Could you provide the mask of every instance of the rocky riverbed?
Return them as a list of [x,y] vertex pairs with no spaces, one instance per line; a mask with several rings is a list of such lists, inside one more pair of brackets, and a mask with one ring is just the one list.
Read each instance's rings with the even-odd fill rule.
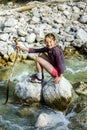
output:
[[[72,1],[67,1],[63,3],[57,2],[52,3],[48,5],[46,1],[43,5],[43,2],[33,1],[25,4],[20,5],[16,3],[17,4],[10,2],[6,5],[2,4],[0,4],[0,68],[7,66],[12,64],[15,58],[16,50],[15,46],[14,37],[17,37],[20,44],[29,47],[40,47],[44,46],[43,41],[45,34],[49,33],[50,32],[55,33],[56,36],[58,40],[58,44],[60,47],[64,52],[65,56],[68,56],[76,54],[78,56],[80,56],[80,54],[84,54],[84,58],[87,58],[87,2],[85,1],[74,2]],[[82,82],[82,81],[72,85],[75,91],[75,98],[71,109],[67,115],[66,117],[68,118],[70,122],[68,126],[69,129],[75,130],[82,129],[80,130],[87,129],[87,99],[87,82]],[[19,52],[18,60],[28,59],[32,56],[24,52]],[[19,11],[20,7],[25,5],[29,7],[27,11],[24,11],[23,8]],[[2,121],[5,120],[0,117],[0,121],[3,125]],[[70,113],[74,113],[73,117]],[[48,118],[48,115],[43,116]],[[16,110],[17,108],[17,104],[15,108]],[[20,115],[22,115],[22,111]],[[5,107],[3,110],[4,111]]]
[[[43,41],[45,34],[51,32],[55,34],[58,40],[58,44],[64,52],[66,56],[67,55],[74,54],[79,55],[79,53],[87,54],[87,2],[83,1],[75,2],[70,1],[72,2],[67,1],[63,3],[57,2],[59,1],[53,2],[44,2],[32,1],[34,2],[30,2],[23,5],[15,4],[11,2],[10,1],[7,5],[1,4],[0,7],[0,67],[8,65],[13,62],[15,55],[16,48],[15,47],[14,37],[18,37],[19,39],[19,44],[29,47],[35,46],[33,47],[39,47],[43,46]],[[21,53],[19,59],[19,60],[28,58],[28,54],[24,53]],[[24,12],[24,8],[20,9],[21,6],[26,6],[25,8],[29,7],[28,8],[28,10]]]

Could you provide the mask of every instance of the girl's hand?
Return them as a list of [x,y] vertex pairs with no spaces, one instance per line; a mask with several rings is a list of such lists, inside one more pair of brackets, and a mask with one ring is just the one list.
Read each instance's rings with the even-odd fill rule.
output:
[[62,75],[55,77],[55,84],[59,83],[60,79],[61,81]]
[[20,46],[18,43],[16,46],[17,50],[18,49],[29,52],[29,49],[24,46]]
[[21,50],[21,48],[19,44],[18,45],[17,43],[16,48]]

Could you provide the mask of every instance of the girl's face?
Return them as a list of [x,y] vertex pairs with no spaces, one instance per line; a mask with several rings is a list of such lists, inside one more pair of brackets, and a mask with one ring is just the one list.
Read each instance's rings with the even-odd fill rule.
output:
[[47,37],[45,40],[45,42],[46,46],[50,49],[54,47],[55,47],[56,43],[56,41],[51,38]]

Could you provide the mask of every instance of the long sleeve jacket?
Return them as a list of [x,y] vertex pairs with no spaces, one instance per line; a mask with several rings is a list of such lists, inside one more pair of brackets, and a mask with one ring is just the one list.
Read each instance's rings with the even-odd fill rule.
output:
[[62,51],[57,47],[59,46],[55,46],[55,47],[50,49],[46,47],[40,48],[39,49],[29,48],[29,53],[42,53],[46,52],[48,55],[48,59],[49,57],[50,62],[57,70],[59,74],[63,74],[65,70],[65,58]]

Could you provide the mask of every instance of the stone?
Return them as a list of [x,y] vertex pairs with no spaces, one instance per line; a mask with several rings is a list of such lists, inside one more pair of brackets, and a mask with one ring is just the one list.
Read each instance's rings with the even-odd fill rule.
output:
[[54,109],[62,111],[66,111],[69,106],[71,105],[72,99],[72,86],[68,80],[65,78],[63,76],[58,84],[55,84],[53,79],[50,79],[48,83],[47,81],[47,83],[43,88],[43,98],[46,104],[47,105]]
[[17,25],[18,22],[19,21],[13,18],[8,18],[5,23],[5,26],[8,27],[15,27],[13,26]]
[[27,78],[23,80],[16,84],[15,89],[15,94],[18,98],[19,99],[20,99],[28,104],[39,103],[41,100],[41,93],[42,85],[38,83],[33,83],[29,81],[29,78]]
[[67,9],[68,8],[70,7],[65,4],[58,4],[58,10],[63,11]]
[[47,127],[50,121],[50,118],[48,114],[44,113],[43,113],[39,115],[36,125],[36,127],[43,128],[43,127]]
[[40,18],[35,16],[33,16],[32,19],[32,23],[34,24],[40,22]]
[[81,16],[79,20],[81,23],[86,24],[87,24],[87,15],[83,16]]
[[4,66],[5,64],[6,66],[6,61],[3,59],[2,58],[0,55],[0,67]]
[[5,41],[7,41],[9,37],[10,36],[6,33],[4,34],[0,34],[0,40]]
[[[53,111],[50,109],[49,108],[49,113],[45,111],[45,112],[40,113],[37,119],[35,126],[39,128],[50,128],[48,129],[52,128],[54,130],[56,125],[57,129],[60,129],[65,128],[65,130],[69,130],[67,129],[67,125],[69,124],[69,122],[65,117],[63,113],[59,111]],[[59,124],[61,125],[58,125]]]
[[77,7],[81,8],[79,9],[84,9],[86,7],[86,3],[82,1],[81,2],[77,2]]
[[11,61],[15,61],[16,55],[15,51],[14,53],[13,53],[10,55],[10,59]]
[[28,35],[27,34],[24,30],[20,29],[18,29],[18,35],[23,37],[24,36]]
[[75,102],[75,106],[74,111],[76,113],[70,120],[69,128],[72,129],[76,128],[80,128],[84,129],[85,126],[85,130],[87,129],[87,95],[79,94],[79,96]]
[[31,43],[33,43],[35,41],[36,37],[35,33],[30,33],[32,34],[28,34],[26,37],[26,42]]
[[78,7],[74,6],[73,9],[74,13],[79,13],[80,11],[80,9]]
[[86,31],[85,31],[81,28],[79,29],[78,29],[77,33],[77,37],[81,39],[80,40],[84,43],[86,43],[87,41],[87,35]]
[[87,82],[78,82],[73,85],[76,93],[79,94],[87,96]]

